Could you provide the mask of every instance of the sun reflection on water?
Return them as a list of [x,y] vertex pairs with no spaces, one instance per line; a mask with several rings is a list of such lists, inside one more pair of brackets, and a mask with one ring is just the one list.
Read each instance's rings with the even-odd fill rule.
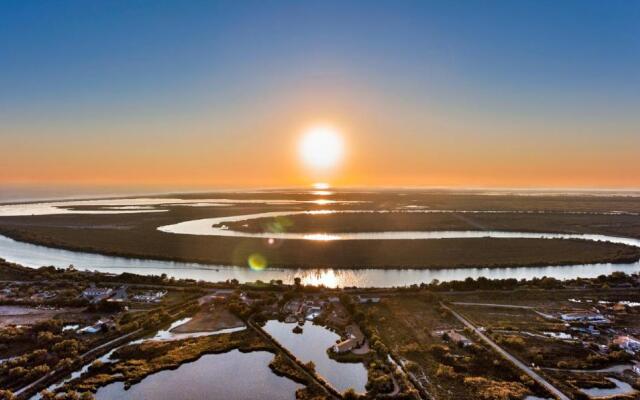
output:
[[321,285],[332,288],[338,287],[339,283],[339,278],[333,269],[328,269],[326,270],[319,270],[317,274],[308,273],[301,277],[302,284],[307,285],[312,285],[317,286]]
[[319,233],[315,234],[312,234],[304,235],[303,239],[307,240],[320,241],[331,241],[340,239],[340,236],[323,233]]

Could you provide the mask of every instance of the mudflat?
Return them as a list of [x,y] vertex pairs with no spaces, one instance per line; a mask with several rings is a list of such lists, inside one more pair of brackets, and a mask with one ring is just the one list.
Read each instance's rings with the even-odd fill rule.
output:
[[243,327],[244,323],[238,318],[227,310],[222,308],[215,308],[215,305],[214,308],[202,310],[195,314],[190,321],[173,329],[172,332],[177,333],[191,333],[213,331],[224,329]]

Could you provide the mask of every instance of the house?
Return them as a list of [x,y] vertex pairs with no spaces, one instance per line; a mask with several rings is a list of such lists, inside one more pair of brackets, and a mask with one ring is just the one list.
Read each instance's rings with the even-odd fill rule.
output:
[[633,354],[640,351],[640,341],[632,337],[628,336],[619,336],[613,340],[613,343],[619,345],[621,349]]
[[598,313],[590,312],[577,312],[575,313],[562,314],[561,317],[562,320],[567,322],[590,323],[609,323],[610,321],[602,315]]
[[465,347],[466,347],[473,344],[473,342],[469,339],[464,336],[453,330],[446,332],[447,335],[450,341],[460,346]]
[[371,303],[379,303],[380,301],[380,297],[372,296],[360,295],[356,297],[358,297],[358,300],[360,304]]
[[336,344],[332,347],[333,352],[340,354],[348,352],[358,347],[357,345],[357,341],[356,339],[352,337]]
[[361,347],[365,341],[365,337],[357,325],[353,324],[346,328],[347,335],[347,339],[344,340],[336,344],[332,347],[332,351],[339,354],[348,352],[354,349]]
[[30,299],[38,301],[43,301],[51,299],[57,296],[57,293],[53,292],[45,291],[34,294],[30,297],[32,298]]
[[627,309],[626,305],[622,303],[616,303],[616,304],[612,306],[612,308],[613,312],[618,313],[626,313],[626,309]]
[[83,334],[81,333],[93,334],[104,331],[110,330],[115,328],[115,323],[111,320],[99,320],[94,324],[78,330],[77,332]]
[[167,291],[147,291],[133,296],[132,300],[139,302],[152,303],[156,303],[160,302],[163,297],[167,294]]
[[87,299],[94,303],[96,303],[100,301],[110,297],[113,292],[112,288],[98,288],[93,284],[88,288],[83,291],[82,296]]
[[128,297],[127,292],[127,286],[123,285],[115,291],[115,293],[110,297],[108,301],[113,302],[122,302],[126,301]]
[[307,308],[307,314],[306,319],[310,321],[314,320],[317,316],[318,317],[321,313],[322,308],[319,306],[311,306]]

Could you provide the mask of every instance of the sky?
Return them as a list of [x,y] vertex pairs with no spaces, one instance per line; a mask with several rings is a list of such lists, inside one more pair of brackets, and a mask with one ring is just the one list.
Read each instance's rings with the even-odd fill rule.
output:
[[[336,186],[404,186],[594,188],[640,188],[640,1],[381,1],[6,1],[0,3],[0,185],[91,185],[139,187],[153,186],[195,188],[304,186],[321,180]],[[297,148],[302,132],[321,123],[340,130],[345,146],[342,162],[326,170],[309,169],[301,160]]]

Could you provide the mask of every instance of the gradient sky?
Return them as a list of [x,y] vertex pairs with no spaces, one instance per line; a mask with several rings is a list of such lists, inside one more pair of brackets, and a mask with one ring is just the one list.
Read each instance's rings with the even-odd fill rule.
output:
[[[0,185],[30,184],[173,185],[200,187],[306,185],[319,179],[338,185],[640,188],[640,1],[290,1],[15,1],[0,2]],[[327,122],[344,132],[347,155],[339,168],[323,174],[303,168],[295,149],[301,130],[317,122]]]

